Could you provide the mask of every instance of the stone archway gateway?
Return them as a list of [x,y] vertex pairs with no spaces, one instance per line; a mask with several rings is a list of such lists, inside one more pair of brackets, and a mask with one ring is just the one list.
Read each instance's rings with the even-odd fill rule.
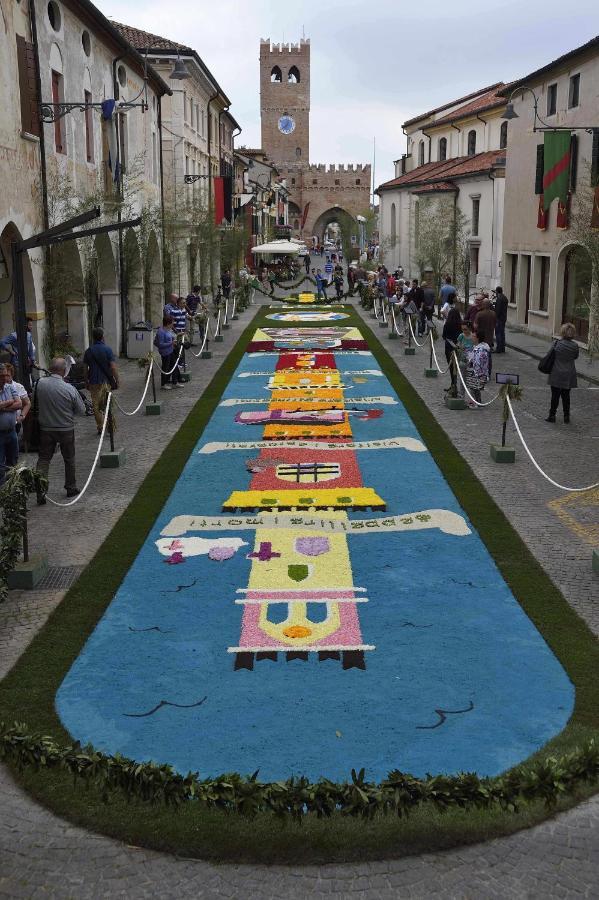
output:
[[315,220],[309,237],[316,236],[320,242],[324,240],[327,228],[332,225],[339,225],[339,236],[341,236],[344,230],[347,232],[354,226],[355,234],[357,241],[358,230],[358,226],[354,217],[344,209],[338,206],[333,206],[325,211]]
[[576,327],[576,339],[584,343],[588,340],[592,287],[592,261],[586,249],[579,245],[572,245],[565,249],[561,322],[570,322]]
[[[14,301],[11,250],[11,242],[22,240],[22,236],[14,222],[9,222],[5,227],[0,235],[0,331],[2,336],[14,329]],[[23,254],[23,280],[27,310],[36,310],[35,287],[29,254]]]

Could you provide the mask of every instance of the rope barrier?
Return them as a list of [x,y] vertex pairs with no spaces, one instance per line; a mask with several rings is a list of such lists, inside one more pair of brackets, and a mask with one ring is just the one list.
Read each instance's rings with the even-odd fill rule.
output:
[[173,368],[169,371],[162,370],[161,366],[156,363],[157,366],[162,374],[167,376],[172,374],[175,370],[175,369],[179,364],[180,359],[184,348],[183,343],[181,343],[177,360]]
[[152,373],[152,367],[156,364],[153,358],[148,367],[148,373],[143,393],[139,403],[133,411],[127,412],[119,403],[115,396],[114,401],[120,412],[126,416],[133,416],[139,411],[144,401],[148,391]]
[[398,337],[403,337],[405,334],[405,330],[401,333],[397,324],[395,312],[395,308],[393,306],[391,311],[392,317],[392,330],[396,333]]
[[45,495],[47,500],[55,506],[64,507],[70,507],[81,499],[84,495],[91,481],[99,459],[108,421],[110,407],[112,396],[112,392],[108,392],[106,407],[104,413],[104,419],[101,433],[92,467],[85,483],[79,494],[72,499],[66,502],[62,502],[54,500],[49,496]]
[[206,320],[205,328],[204,331],[204,335],[202,344],[198,353],[194,353],[193,351],[190,351],[195,358],[199,358],[204,351],[208,338],[209,331],[210,329],[210,325],[209,320]]
[[223,322],[224,326],[228,324],[228,309],[229,299],[225,298],[224,318]]
[[499,391],[491,400],[484,402],[476,400],[473,396],[468,388],[466,383],[463,377],[455,352],[454,351],[453,355],[456,361],[458,375],[466,393],[473,403],[480,407],[485,407],[491,405],[500,395]]
[[417,341],[416,336],[413,329],[411,318],[411,316],[408,316],[409,327],[411,331],[412,337],[417,347],[421,348],[425,346],[428,339],[428,336],[424,342],[420,343]]
[[[442,369],[439,364],[434,344],[432,337],[432,332],[429,332],[432,353],[435,365],[440,374],[444,375],[449,371],[451,367],[451,362],[446,369]],[[452,355],[454,358],[456,366],[457,364],[457,359],[454,351]]]
[[599,487],[599,482],[583,487],[574,487],[562,485],[554,480],[548,475],[544,471],[536,461],[533,456],[525,441],[514,413],[512,405],[509,396],[506,396],[506,400],[510,414],[512,418],[518,436],[527,454],[537,471],[548,481],[553,485],[561,490],[569,492],[584,492]]

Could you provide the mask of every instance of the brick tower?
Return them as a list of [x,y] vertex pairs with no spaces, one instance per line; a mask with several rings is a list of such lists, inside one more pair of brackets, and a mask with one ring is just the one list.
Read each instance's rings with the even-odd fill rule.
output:
[[262,148],[276,166],[307,165],[309,161],[310,65],[310,41],[302,39],[299,44],[271,45],[270,40],[262,40],[260,44],[260,91]]

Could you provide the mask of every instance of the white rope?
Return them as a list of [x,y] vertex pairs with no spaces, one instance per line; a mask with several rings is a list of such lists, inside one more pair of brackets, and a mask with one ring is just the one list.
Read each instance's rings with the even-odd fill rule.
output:
[[199,358],[204,351],[208,339],[209,329],[209,320],[207,319],[205,324],[203,341],[200,349],[198,353],[190,352],[195,358]]
[[385,299],[381,299],[381,304],[382,320],[384,324],[388,324],[388,322],[385,307]]
[[378,296],[374,295],[376,296],[373,299],[373,311],[377,320],[380,318],[378,310]]
[[221,312],[220,308],[219,308],[217,316],[216,324],[213,335],[215,338],[220,335],[220,328]]
[[392,328],[395,332],[399,338],[400,337],[404,336],[405,332],[400,332],[396,321],[395,309],[393,305],[391,312],[392,316]]
[[500,395],[499,391],[491,400],[484,402],[477,401],[472,395],[467,386],[462,374],[455,352],[453,353],[455,360],[456,358],[457,372],[458,374],[463,386],[466,393],[473,403],[480,407],[484,407],[489,405],[495,401]]
[[126,416],[133,416],[139,411],[144,401],[147,394],[151,378],[153,365],[155,365],[154,359],[152,359],[148,367],[148,373],[143,393],[139,403],[133,411],[129,412],[122,408],[115,396],[114,401],[120,412]]
[[183,343],[181,343],[177,360],[173,368],[169,371],[162,370],[161,366],[156,363],[157,366],[162,374],[167,376],[172,374],[175,370],[179,364],[180,359],[184,348]]
[[[449,371],[451,367],[451,362],[446,369],[442,369],[439,364],[435,349],[434,342],[432,338],[432,332],[429,332],[430,336],[430,340],[432,353],[433,357],[436,367],[440,374],[444,375]],[[451,354],[455,359],[455,351]],[[457,366],[457,359],[456,364]]]
[[236,313],[236,299],[234,295],[233,300],[232,311],[231,315],[231,319],[233,319]]
[[527,454],[537,471],[548,481],[553,485],[561,490],[569,492],[584,492],[599,487],[599,482],[583,487],[572,487],[563,485],[557,482],[547,475],[535,460],[524,439],[514,413],[512,405],[509,396],[506,396],[507,404],[518,436]]
[[409,327],[414,341],[418,348],[424,347],[428,339],[428,335],[422,343],[418,342],[415,335],[412,324],[412,317],[408,316]]
[[228,324],[228,298],[225,298],[225,302],[224,317],[223,323],[224,325]]
[[92,479],[99,459],[107,425],[110,406],[112,396],[112,392],[108,392],[106,407],[104,413],[104,419],[101,433],[93,464],[87,479],[79,494],[72,499],[66,502],[61,502],[53,500],[50,496],[45,495],[47,500],[54,505],[61,507],[70,507],[81,499],[85,493]]

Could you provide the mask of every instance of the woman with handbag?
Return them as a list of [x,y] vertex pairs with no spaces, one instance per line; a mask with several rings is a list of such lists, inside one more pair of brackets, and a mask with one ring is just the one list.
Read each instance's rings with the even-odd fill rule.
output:
[[564,420],[567,425],[570,421],[570,389],[577,387],[577,377],[575,361],[579,354],[579,346],[573,339],[576,332],[574,325],[570,323],[566,323],[561,326],[560,333],[560,339],[556,340],[553,347],[553,362],[551,362],[551,350],[544,360],[539,364],[539,369],[544,362],[545,366],[544,371],[548,371],[548,383],[551,388],[551,400],[549,414],[545,421],[555,423],[558,406],[561,397]]

